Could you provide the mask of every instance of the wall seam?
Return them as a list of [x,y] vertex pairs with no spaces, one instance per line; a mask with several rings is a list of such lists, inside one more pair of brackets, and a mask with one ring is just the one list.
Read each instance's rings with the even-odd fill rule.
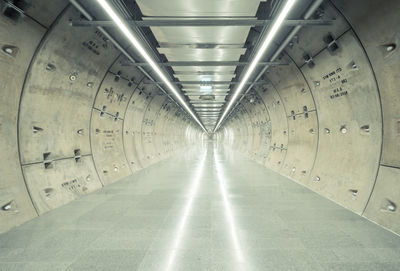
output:
[[[40,51],[43,45],[51,30],[70,6],[69,3],[60,13],[48,28],[44,27],[47,30],[42,37],[39,43],[34,52],[30,62],[27,69],[20,94],[18,106],[17,121],[16,130],[17,128],[17,141],[18,155],[21,172],[22,176],[25,186],[27,192],[37,216],[39,216],[38,208],[33,200],[29,187],[26,180],[22,162],[22,157],[20,145],[20,127],[21,107],[22,101],[24,94],[27,81],[29,76],[32,69],[32,66],[37,57],[38,52]],[[38,24],[43,27],[40,23]],[[32,18],[29,16],[30,20]],[[35,22],[37,21],[33,19]]]
[[376,185],[380,167],[382,159],[383,148],[384,132],[384,127],[383,112],[382,101],[381,97],[380,90],[374,69],[368,54],[364,46],[354,28],[350,22],[347,18],[335,4],[330,0],[328,0],[331,4],[337,11],[340,15],[341,14],[346,21],[349,25],[351,29],[359,43],[363,51],[370,66],[376,86],[378,94],[379,104],[380,104],[381,130],[381,138],[380,151],[378,163],[377,170],[373,186],[372,186],[370,194],[364,208],[363,209],[361,213],[361,216],[363,216],[371,199],[374,190]]

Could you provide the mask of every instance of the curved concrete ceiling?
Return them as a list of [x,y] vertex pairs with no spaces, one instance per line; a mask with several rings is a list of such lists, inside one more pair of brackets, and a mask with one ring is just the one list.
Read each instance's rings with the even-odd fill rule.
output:
[[[71,22],[87,21],[74,6],[63,0],[43,1],[1,1],[2,13],[0,17],[1,63],[0,150],[2,154],[0,185],[0,233],[118,180],[170,156],[178,150],[200,142],[204,132],[162,87],[148,80],[145,75],[154,76],[148,67],[130,63],[120,49],[124,48],[139,62],[143,61],[114,27],[105,27],[121,45],[119,49],[103,31],[93,27],[72,27]],[[400,203],[400,95],[398,90],[400,65],[399,47],[399,1],[355,1],[333,0],[324,2],[313,14],[312,19],[329,20],[331,24],[303,26],[292,38],[277,61],[288,65],[270,65],[261,78],[246,94],[215,135],[215,139],[242,152],[256,161],[282,174],[351,210],[395,232],[400,233],[400,215],[397,207]],[[152,26],[143,28],[140,33],[146,38],[149,49],[160,62],[191,61],[249,61],[256,47],[263,26],[249,26],[175,27]],[[215,64],[205,67],[199,67],[194,64],[163,66],[172,79],[179,80],[187,101],[209,130],[213,129],[233,88],[231,83],[212,86],[211,97],[201,98],[203,81],[238,81],[243,69],[242,65],[226,66]],[[135,20],[151,21],[160,16],[184,16],[241,17],[264,20],[275,14],[277,1],[219,1],[155,1],[138,1],[136,6],[127,6],[127,14]],[[290,19],[300,19],[313,1],[298,1]],[[94,1],[86,0],[81,3],[95,18],[105,19],[104,15]],[[277,48],[295,26],[289,25],[280,32],[275,42]],[[272,48],[263,61],[268,61],[276,48]],[[124,1],[113,1],[116,6]]]

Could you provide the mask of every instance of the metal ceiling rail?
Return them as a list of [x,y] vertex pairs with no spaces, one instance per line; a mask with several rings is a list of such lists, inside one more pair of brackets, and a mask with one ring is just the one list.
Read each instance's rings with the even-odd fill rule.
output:
[[[219,110],[221,110],[221,105],[217,105],[213,107],[214,106],[203,107],[205,106],[198,106],[201,105],[201,104],[195,104],[192,106],[198,107],[198,109],[202,109],[209,108],[213,109],[214,111]],[[202,104],[203,105],[211,105],[209,104]]]
[[201,93],[196,93],[186,92],[185,94],[188,96],[200,96],[207,95],[207,96],[209,95],[217,97],[223,96],[224,97],[228,94],[226,93],[218,93],[220,94],[214,93],[209,94]]
[[[272,20],[244,19],[178,19],[180,20],[169,19],[163,20],[158,19],[154,20],[145,20],[141,21],[135,20],[126,20],[126,23],[132,26],[139,27],[207,27],[230,26],[263,26],[271,24]],[[323,20],[319,19],[315,20],[302,19],[298,20],[285,20],[282,25],[289,26],[300,26],[308,25],[317,26],[332,25],[335,20]],[[70,25],[76,27],[115,27],[114,21],[107,21],[103,20],[99,21],[89,21],[79,20],[70,22]]]
[[[274,53],[272,57],[271,56],[270,61],[273,61],[279,57],[279,56],[293,39],[295,35],[299,32],[302,27],[300,24],[292,29]],[[305,14],[303,18],[306,19],[310,18],[322,3],[325,0],[315,0],[311,5]],[[253,82],[257,82],[264,74],[269,67],[267,64],[259,73]],[[226,121],[235,110],[237,106],[241,101],[245,95],[243,95],[236,103],[230,111],[230,112],[224,121]],[[252,83],[244,92],[244,94],[246,94],[252,89],[254,85]],[[214,133],[223,123],[222,121],[216,128],[215,126]]]
[[191,101],[190,103],[194,104],[198,103],[205,104],[215,105],[216,104],[222,104],[225,102],[223,101],[199,101],[201,100],[197,101],[193,100],[195,101]]
[[[212,92],[216,93],[220,92],[218,93],[228,92],[229,90],[229,88],[224,87],[220,87],[216,86],[212,88]],[[183,87],[182,90],[182,91],[187,92],[199,91],[199,88],[198,87],[188,86],[187,87]]]
[[181,75],[198,76],[205,76],[222,75],[229,76],[233,76],[235,75],[231,72],[225,71],[176,71],[175,70],[174,75]]
[[224,102],[225,101],[211,100],[213,101],[207,100],[193,100],[189,102],[192,104],[214,104],[212,105],[219,104],[223,104]]
[[208,105],[221,106],[225,103],[221,101],[222,102],[208,102],[196,101],[192,101],[191,104],[195,106],[202,105]]
[[[214,113],[218,113],[218,117],[220,115],[221,112],[218,111],[218,112],[214,112]],[[202,113],[202,112],[197,112],[197,113]],[[204,115],[207,116],[207,115]],[[203,112],[203,113],[205,113]],[[202,117],[200,116],[200,117]]]
[[206,105],[210,107],[214,107],[214,108],[222,106],[224,104],[223,102],[213,103],[196,103],[198,102],[194,103],[192,102],[191,104],[194,106],[204,106]]
[[219,92],[205,93],[198,91],[194,91],[190,92],[185,92],[184,91],[185,95],[190,96],[200,95],[198,96],[206,95],[212,95],[219,96],[223,95],[224,96],[228,95],[228,92]]
[[[229,81],[184,81],[175,81],[172,83],[174,83],[178,85],[203,85],[207,86],[218,85],[235,85],[240,83],[241,82]],[[246,85],[259,85],[265,84],[269,83],[265,81],[261,81],[259,82],[247,82]],[[147,81],[142,83],[146,85],[149,84],[163,84],[163,82],[158,82]]]
[[200,90],[193,90],[191,91],[185,91],[183,92],[187,95],[205,95],[215,95],[217,96],[222,95],[226,96],[228,94],[228,90],[224,91],[214,91],[214,90],[210,92],[204,92]]
[[224,104],[224,101],[192,101],[189,103],[194,104],[199,104],[206,105],[204,104],[215,105]]
[[232,44],[202,43],[175,43],[163,42],[159,42],[158,47],[159,48],[177,48],[202,49],[247,49],[246,45],[242,44]]
[[192,105],[198,109],[214,109],[212,110],[217,111],[216,109],[221,110],[221,106],[215,106],[217,107],[209,106],[202,106],[198,104],[196,105]]
[[[198,107],[197,109],[199,110],[196,112],[205,111],[210,112],[214,112],[219,111],[217,112],[221,111],[221,108],[219,107]],[[209,111],[205,110],[207,109],[211,109]]]
[[185,16],[161,16],[153,16],[143,15],[142,19],[143,18],[147,20],[148,19],[154,20],[157,19],[159,20],[164,19],[215,19],[246,19],[250,20],[252,19],[256,19],[256,17],[254,16],[208,16],[191,16],[193,15]]
[[[197,107],[198,110],[195,112],[205,111],[209,112],[214,111],[218,111],[218,112],[222,109],[219,107]],[[219,110],[216,110],[217,109]]]
[[[251,62],[229,61],[171,61],[169,62],[161,62],[156,64],[163,66],[188,67],[189,67],[216,66],[244,66],[249,64]],[[261,62],[257,64],[260,65],[264,65],[277,66],[288,65],[288,63],[285,63],[277,61],[272,61],[274,62]],[[122,63],[123,66],[149,66],[149,64],[147,63],[140,62],[135,62],[133,63]]]

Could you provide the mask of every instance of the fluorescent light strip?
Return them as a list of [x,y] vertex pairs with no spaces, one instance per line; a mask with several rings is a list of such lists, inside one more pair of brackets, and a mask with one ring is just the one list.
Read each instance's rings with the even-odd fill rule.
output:
[[287,0],[282,10],[273,24],[263,43],[247,70],[243,78],[237,88],[234,94],[230,100],[223,114],[215,127],[214,132],[217,130],[237,99],[240,93],[242,92],[243,88],[253,73],[257,65],[273,40],[278,31],[286,17],[292,8],[296,0]]
[[207,132],[207,131],[203,125],[187,104],[180,94],[176,88],[168,79],[161,69],[151,57],[140,43],[133,34],[129,28],[121,19],[113,9],[107,2],[106,0],[96,0],[108,15],[114,22],[118,27],[119,29],[137,50],[141,55],[150,65],[159,77],[167,86],[170,90],[175,96],[181,104],[194,119],[203,129]]

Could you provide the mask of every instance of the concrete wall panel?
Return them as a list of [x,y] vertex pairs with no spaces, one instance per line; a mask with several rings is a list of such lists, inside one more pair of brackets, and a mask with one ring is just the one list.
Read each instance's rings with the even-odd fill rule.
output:
[[[384,4],[371,1],[357,3],[339,0],[332,3],[326,1],[315,15],[327,19],[336,18],[334,25],[311,28],[303,27],[286,49],[289,58],[284,56],[282,60],[290,62],[289,66],[272,67],[264,76],[264,80],[271,80],[267,84],[255,87],[264,102],[271,121],[271,148],[265,165],[303,184],[361,215],[372,193],[365,215],[369,218],[395,231],[399,232],[395,210],[388,214],[378,210],[383,202],[391,202],[397,207],[398,196],[395,192],[390,193],[382,187],[390,186],[395,187],[393,181],[395,174],[389,174],[383,165],[391,166],[392,171],[397,170],[399,153],[398,144],[398,93],[396,89],[398,64],[397,33],[395,25],[398,20],[395,10],[399,10],[398,2],[390,1]],[[238,149],[244,153],[252,153],[257,145],[261,146],[259,138],[253,136],[259,132],[258,126],[248,127],[244,122],[245,114],[240,106],[217,137],[233,147],[238,142],[237,137],[244,143],[244,137],[248,136],[247,142],[255,140],[256,145],[243,145]],[[384,129],[382,163],[383,172],[376,178],[380,161],[382,138],[382,125]],[[254,112],[258,110],[259,104],[246,104],[246,112]],[[253,123],[261,118],[251,114]],[[304,54],[309,54],[310,61],[305,61]],[[249,156],[258,161],[258,156]],[[383,125],[381,105],[383,109]]]
[[400,188],[400,169],[383,166],[379,167],[379,173],[377,179],[376,184],[364,214],[364,216],[393,231],[399,233],[400,231],[400,214],[399,210]]
[[69,3],[69,0],[53,0],[49,1],[45,0],[27,0],[25,1],[18,1],[22,4],[25,2],[27,3],[23,9],[25,13],[36,20],[45,27],[49,27],[53,22],[56,18]]
[[312,111],[307,113],[307,117],[303,114],[297,115],[293,120],[293,117],[288,117],[288,146],[284,164],[281,171],[282,174],[290,177],[296,180],[302,181],[307,177],[308,177],[313,166],[317,149],[318,139],[317,130],[318,132],[318,124],[316,112]]
[[154,130],[155,124],[159,121],[158,114],[166,98],[165,95],[157,95],[157,90],[154,88],[150,95],[154,96],[146,110],[143,118],[142,127],[142,143],[145,155],[144,161],[143,162],[145,166],[153,163],[158,161],[158,150],[156,149],[155,140],[156,135]]
[[[348,1],[336,0],[332,1],[350,22],[350,23],[359,37],[373,67],[378,84],[381,98],[383,115],[383,139],[382,164],[391,166],[400,167],[400,97],[398,87],[400,84],[400,54],[399,50],[400,38],[400,33],[399,29],[400,21],[400,1],[392,0],[383,2],[371,0],[359,1]],[[363,8],[357,8],[360,4]]]
[[[29,219],[63,205],[106,184],[114,182],[141,168],[139,157],[153,156],[152,162],[159,161],[157,154],[166,150],[154,148],[153,140],[144,150],[142,139],[142,123],[147,119],[155,124],[166,96],[158,96],[157,101],[152,104],[146,118],[144,114],[152,98],[146,88],[156,90],[155,86],[139,86],[144,76],[137,68],[121,63],[121,55],[102,33],[93,28],[78,28],[70,26],[70,20],[80,20],[80,15],[72,6],[60,13],[66,5],[67,1],[56,1],[47,4],[43,1],[37,1],[25,9],[27,15],[16,18],[0,17],[1,59],[0,67],[3,80],[0,113],[0,131],[3,139],[0,143],[0,150],[7,155],[0,167],[2,174],[0,181],[0,233]],[[169,122],[175,125],[165,125],[165,129],[174,144],[169,145],[169,155],[186,144],[185,131],[194,124],[185,121],[182,117],[171,115]],[[130,111],[126,113],[130,101],[136,104],[137,112]],[[155,136],[154,126],[145,132]],[[123,139],[124,126],[130,136]],[[140,94],[136,98],[132,95],[137,87]],[[139,138],[137,142],[133,136],[136,128]],[[140,166],[130,168],[132,160]],[[123,126],[125,116],[128,116],[129,123]],[[177,115],[181,109],[175,107],[174,111]],[[52,25],[46,32],[45,27]],[[39,23],[29,18],[34,17]],[[52,23],[56,16],[58,21]]]
[[123,130],[122,128],[123,120],[117,119],[112,115],[106,114],[101,115],[102,112],[97,110],[93,110],[91,121],[91,142],[94,160],[100,177],[103,184],[106,185],[114,182],[133,173],[130,170],[129,164],[125,156],[122,137]]
[[267,166],[276,171],[279,171],[283,165],[286,154],[286,151],[288,143],[288,121],[285,106],[281,98],[274,85],[269,83],[257,90],[263,101],[269,114],[269,116],[271,123],[271,142],[269,155],[266,162]]
[[350,31],[337,40],[339,48],[333,56],[327,49],[313,57],[316,65],[313,69],[305,65],[302,69],[311,87],[316,102],[319,121],[319,141],[318,152],[315,165],[311,174],[310,186],[322,194],[359,213],[364,209],[375,181],[380,156],[382,124],[379,97],[377,88],[369,62],[354,34]]
[[4,16],[0,16],[0,80],[2,85],[0,89],[0,152],[2,155],[2,161],[0,165],[0,232],[4,231],[16,225],[18,225],[36,216],[37,215],[34,209],[25,185],[19,161],[17,134],[17,124],[19,103],[21,91],[28,67],[36,48],[45,32],[45,29],[28,18],[20,18],[16,23]]
[[[154,142],[156,150],[158,150],[160,159],[164,159],[166,156],[167,158],[165,140],[166,138],[165,129],[167,129],[170,124],[167,120],[168,120],[168,116],[171,114],[170,107],[170,102],[167,98],[161,106],[161,107],[158,113],[159,114],[158,119],[154,126],[154,129],[156,136],[154,139]],[[189,142],[192,142],[191,134],[188,134],[188,138]]]
[[287,116],[295,115],[300,114],[304,114],[305,108],[309,111],[315,110],[315,106],[313,98],[306,81],[305,81],[303,76],[299,70],[288,57],[281,61],[292,62],[287,66],[281,66],[273,67],[266,76],[271,83],[276,89],[279,93],[280,98],[281,98],[285,108]]
[[136,84],[131,84],[126,80],[117,76],[112,73],[108,72],[103,81],[96,96],[94,107],[96,109],[103,112],[104,114],[108,114],[120,119],[124,119],[124,114],[130,98],[137,86]]
[[89,133],[89,123],[94,97],[108,67],[117,55],[117,51],[108,45],[105,47],[101,44],[109,44],[103,40],[103,36],[96,30],[84,28],[70,28],[69,23],[69,18],[79,18],[79,14],[73,9],[69,9],[59,20],[48,34],[36,55],[30,71],[28,74],[21,102],[19,137],[21,149],[22,164],[42,162],[44,153],[50,152],[53,160],[73,156],[74,149],[80,149],[83,155],[90,154]]
[[92,192],[102,187],[93,164],[92,156],[88,155],[77,158],[72,158],[53,161],[51,166],[46,166],[44,163],[27,165],[23,166],[23,172],[26,177],[26,181],[32,197],[33,202],[38,211],[39,215],[63,205],[84,195]]

